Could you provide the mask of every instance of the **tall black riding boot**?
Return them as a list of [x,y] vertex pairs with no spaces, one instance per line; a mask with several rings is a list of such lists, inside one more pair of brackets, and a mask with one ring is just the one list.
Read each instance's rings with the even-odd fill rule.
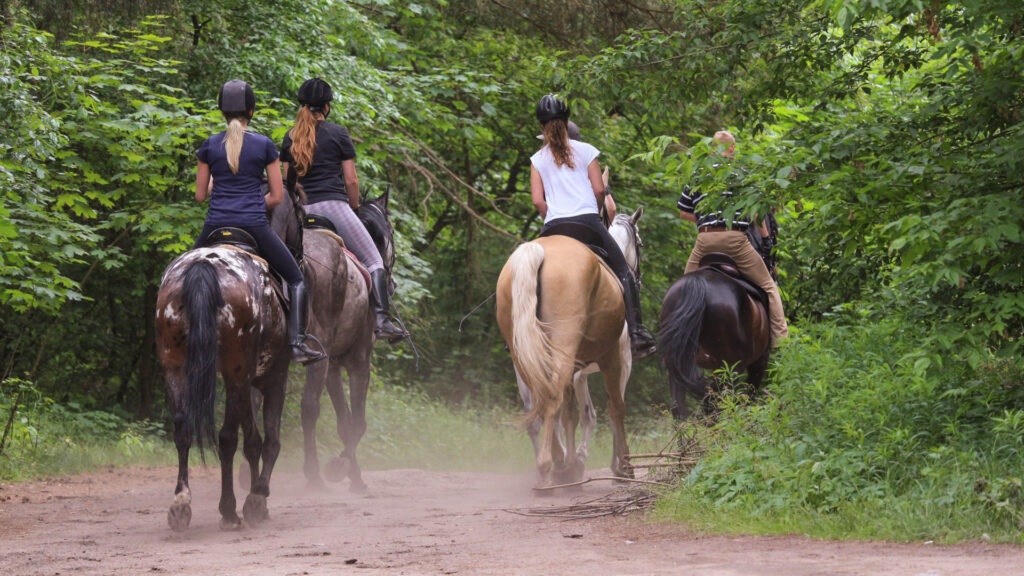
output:
[[626,309],[626,318],[633,356],[635,358],[642,358],[656,351],[656,341],[649,331],[642,323],[638,289],[631,275],[622,280],[624,298]]
[[290,303],[290,307],[286,320],[288,337],[292,350],[292,359],[305,365],[325,359],[327,355],[323,352],[311,349],[304,343],[308,336],[306,332],[308,310],[307,293],[303,282],[288,285]]
[[398,342],[408,337],[408,332],[395,324],[389,313],[390,306],[386,272],[384,269],[379,269],[371,273],[371,304],[374,309],[376,320],[375,334],[377,338],[384,339],[393,344]]

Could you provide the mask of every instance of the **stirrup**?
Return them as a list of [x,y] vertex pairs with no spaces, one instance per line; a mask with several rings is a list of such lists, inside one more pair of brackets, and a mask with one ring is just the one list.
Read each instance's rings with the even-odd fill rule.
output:
[[406,339],[409,335],[407,331],[395,325],[390,319],[386,319],[380,324],[376,326],[374,331],[376,337],[387,340],[390,344],[394,344]]
[[[291,344],[292,356],[293,361],[306,365],[318,362],[327,358],[327,355],[321,342],[314,336],[306,334],[303,338]],[[316,342],[321,351],[314,350],[304,343],[307,338]]]
[[657,350],[657,345],[655,339],[643,329],[640,329],[635,332],[630,334],[630,347],[633,358],[640,359],[645,357],[653,353]]

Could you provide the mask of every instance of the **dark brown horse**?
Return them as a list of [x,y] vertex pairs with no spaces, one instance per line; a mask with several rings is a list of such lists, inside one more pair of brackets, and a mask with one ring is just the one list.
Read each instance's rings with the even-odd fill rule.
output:
[[664,298],[661,310],[659,342],[658,346],[669,375],[671,392],[674,403],[673,412],[677,417],[685,417],[688,412],[685,398],[688,393],[706,406],[711,392],[717,392],[703,376],[700,369],[714,370],[724,368],[737,372],[747,371],[747,383],[756,389],[761,386],[769,361],[771,337],[766,305],[755,288],[737,280],[738,274],[728,257],[722,254],[709,254],[701,263],[701,268],[682,277],[670,287]]
[[[178,454],[178,476],[174,501],[168,512],[168,523],[173,530],[185,530],[191,521],[188,455],[194,439],[202,452],[206,440],[215,446],[220,457],[222,474],[220,506],[222,528],[240,528],[232,479],[232,462],[237,447],[239,426],[244,434],[243,452],[250,467],[250,492],[243,507],[243,516],[250,525],[266,519],[270,477],[280,449],[280,421],[291,354],[286,332],[284,311],[273,289],[268,266],[262,259],[235,248],[221,245],[188,251],[174,260],[165,271],[158,294],[156,325],[157,354],[165,372],[167,402],[174,419],[174,438]],[[218,372],[223,376],[225,391],[224,422],[214,442],[214,407]],[[262,393],[264,438],[260,437],[252,404],[253,390]]]

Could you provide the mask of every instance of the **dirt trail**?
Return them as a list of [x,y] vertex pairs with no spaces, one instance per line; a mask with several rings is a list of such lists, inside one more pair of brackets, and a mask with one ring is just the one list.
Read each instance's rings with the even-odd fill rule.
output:
[[[219,479],[213,468],[194,471],[192,527],[185,533],[170,532],[165,519],[173,490],[174,468],[117,470],[38,483],[0,485],[0,575],[91,575],[186,574],[190,575],[481,574],[587,574],[678,574],[714,576],[761,575],[795,576],[817,574],[919,576],[1024,574],[1024,549],[983,544],[948,547],[920,544],[846,543],[812,541],[797,537],[713,537],[696,535],[676,526],[646,524],[640,517],[566,522],[511,514],[503,509],[566,505],[573,496],[533,497],[530,477],[475,473],[451,474],[409,470],[370,471],[364,476],[371,490],[363,495],[350,493],[345,486],[330,485],[325,492],[309,492],[300,474],[276,473],[270,504],[271,519],[262,526],[228,533],[218,528]],[[585,485],[582,497],[595,497],[612,489],[607,481]]]

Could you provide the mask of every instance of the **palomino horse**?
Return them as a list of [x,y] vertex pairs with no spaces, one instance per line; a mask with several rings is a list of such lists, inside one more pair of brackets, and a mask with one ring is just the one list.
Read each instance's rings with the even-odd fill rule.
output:
[[[624,458],[628,451],[624,425],[624,394],[631,367],[629,340],[625,325],[625,310],[620,283],[610,269],[585,244],[565,236],[547,236],[521,245],[511,256],[500,274],[497,287],[497,320],[511,353],[528,411],[524,420],[536,429],[539,418],[542,435],[538,442],[532,431],[540,487],[582,479],[594,417],[585,374],[597,370],[603,374],[608,397],[609,416],[613,432],[612,473],[621,477],[633,475]],[[638,259],[639,236],[636,232],[636,223],[642,215],[641,207],[631,216],[619,215],[610,229],[634,270]],[[573,389],[584,414],[581,446],[571,455],[579,413],[570,396]]]
[[747,382],[755,389],[760,387],[769,362],[771,337],[766,305],[761,299],[756,286],[741,280],[731,259],[723,254],[713,253],[701,260],[701,268],[683,276],[670,287],[663,300],[660,319],[659,349],[669,374],[674,416],[681,417],[687,416],[686,393],[690,394],[707,407],[710,391],[708,381],[702,376],[700,368],[712,370],[724,367],[736,372],[747,370]]
[[[305,229],[303,236],[304,259],[303,268],[311,297],[311,305],[309,330],[324,346],[329,359],[308,366],[301,408],[305,458],[304,472],[310,485],[322,487],[316,437],[316,424],[320,410],[320,398],[325,387],[335,409],[338,433],[344,445],[342,452],[328,463],[325,470],[328,480],[341,482],[348,475],[351,490],[360,492],[366,489],[356,457],[356,449],[366,429],[366,402],[370,379],[370,363],[374,342],[375,317],[369,302],[369,290],[362,266],[351,253],[345,250],[340,237],[324,229]],[[381,229],[387,232],[386,245],[391,246],[393,230],[386,218],[387,195],[371,200],[364,200],[361,205],[378,212],[385,221]],[[350,398],[346,398],[342,377],[343,368],[348,373]]]
[[[238,429],[241,425],[244,437],[243,452],[249,464],[251,489],[242,509],[247,523],[254,524],[266,519],[270,477],[280,449],[280,423],[291,354],[286,332],[284,311],[274,291],[266,262],[236,248],[224,245],[191,250],[177,257],[165,271],[158,294],[156,325],[157,354],[165,372],[167,402],[174,418],[174,438],[178,453],[178,476],[174,501],[168,513],[168,523],[173,530],[185,530],[191,521],[188,455],[194,439],[202,452],[204,439],[217,447],[221,462],[222,480],[220,506],[222,528],[240,528],[232,480],[232,464],[238,441]],[[223,425],[214,443],[214,406],[218,370],[224,380],[226,400]],[[262,393],[265,440],[260,436],[252,403],[253,390]]]

